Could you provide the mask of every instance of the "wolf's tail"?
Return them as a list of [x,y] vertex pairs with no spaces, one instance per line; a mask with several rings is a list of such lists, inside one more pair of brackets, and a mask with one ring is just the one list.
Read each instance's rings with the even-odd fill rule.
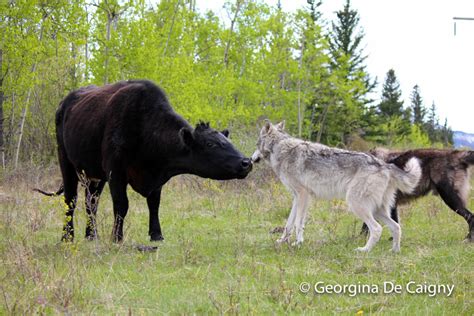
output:
[[391,163],[391,170],[393,179],[398,190],[404,193],[411,193],[415,189],[419,182],[422,174],[422,170],[418,158],[413,157],[408,160],[409,161],[405,164],[404,169],[399,168],[395,165]]
[[474,163],[474,151],[462,151],[463,155],[462,154],[461,160],[465,163],[469,165],[473,165]]
[[35,188],[32,190],[38,192],[47,196],[57,196],[61,195],[64,191],[64,186],[62,183],[60,187],[56,192],[47,192],[37,188]]

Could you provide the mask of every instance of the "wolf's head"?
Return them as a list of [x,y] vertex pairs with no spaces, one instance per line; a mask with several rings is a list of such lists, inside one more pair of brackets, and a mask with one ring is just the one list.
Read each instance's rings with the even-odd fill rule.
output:
[[265,123],[260,132],[259,137],[257,143],[257,149],[253,154],[251,158],[252,162],[257,163],[262,159],[268,160],[272,151],[273,147],[280,139],[286,135],[284,132],[285,121],[281,121],[280,123],[273,125],[269,120],[265,120]]

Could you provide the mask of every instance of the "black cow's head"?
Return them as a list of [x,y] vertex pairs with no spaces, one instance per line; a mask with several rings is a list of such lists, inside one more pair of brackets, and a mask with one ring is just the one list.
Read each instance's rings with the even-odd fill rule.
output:
[[179,134],[182,141],[190,150],[192,169],[198,176],[220,180],[225,180],[237,178],[241,179],[246,177],[248,173],[252,170],[252,162],[242,154],[232,145],[228,139],[229,131],[227,130],[219,132],[211,128],[208,123],[199,123],[194,130],[185,127],[180,130]]

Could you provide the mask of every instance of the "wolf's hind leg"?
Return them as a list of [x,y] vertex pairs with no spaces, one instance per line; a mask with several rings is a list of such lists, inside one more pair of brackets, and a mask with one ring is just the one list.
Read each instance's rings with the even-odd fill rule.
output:
[[373,215],[375,207],[372,205],[367,205],[367,203],[360,202],[359,199],[352,199],[349,194],[347,200],[349,208],[356,216],[363,220],[368,227],[369,231],[369,237],[367,242],[364,247],[360,247],[355,250],[363,252],[369,252],[373,247],[379,240],[381,236],[382,232],[382,228],[380,224],[374,219]]
[[381,210],[380,212],[376,213],[376,218],[379,219],[388,226],[391,232],[392,236],[393,243],[392,246],[392,251],[395,252],[399,252],[400,250],[401,229],[399,224],[391,218],[388,214],[386,210]]
[[381,236],[382,232],[382,227],[371,215],[370,218],[366,218],[364,221],[367,225],[369,229],[369,237],[367,242],[365,246],[356,248],[357,251],[364,252],[369,252],[379,240]]

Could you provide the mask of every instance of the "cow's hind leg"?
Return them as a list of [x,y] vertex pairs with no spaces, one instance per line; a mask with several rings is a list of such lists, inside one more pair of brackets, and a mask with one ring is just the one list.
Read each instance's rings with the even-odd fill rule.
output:
[[162,233],[159,218],[159,209],[161,193],[161,187],[153,192],[147,198],[147,203],[149,210],[149,235],[151,241],[160,241],[164,239]]
[[96,215],[98,207],[99,199],[105,184],[105,181],[101,180],[102,181],[92,181],[86,186],[85,190],[86,202],[85,200],[86,206],[86,210],[88,217],[85,234],[85,238],[89,240],[95,240],[98,236],[96,224]]
[[443,200],[452,210],[464,218],[468,224],[469,230],[466,239],[471,242],[474,242],[474,215],[466,208],[466,204],[456,190],[454,190],[452,186],[447,183],[441,183],[436,186],[436,189]]
[[113,203],[114,217],[114,224],[112,234],[112,238],[114,242],[121,242],[123,239],[123,226],[124,220],[128,211],[128,207],[129,205],[126,191],[127,183],[126,178],[119,172],[111,172],[111,176],[109,178],[109,186],[112,198]]
[[64,159],[60,159],[60,165],[63,178],[64,187],[65,209],[65,214],[63,230],[62,241],[68,242],[73,241],[74,237],[74,225],[73,220],[77,199],[77,194],[78,178],[76,172],[74,168],[70,162]]

